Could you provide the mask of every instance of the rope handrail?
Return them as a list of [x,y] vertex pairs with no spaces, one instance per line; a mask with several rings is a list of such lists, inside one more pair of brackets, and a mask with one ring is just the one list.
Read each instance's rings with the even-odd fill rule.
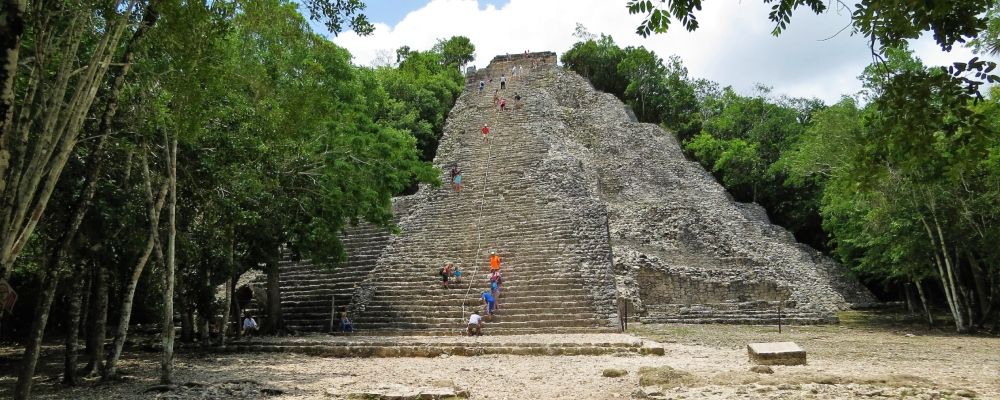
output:
[[[478,263],[480,260],[480,254],[482,250],[482,233],[481,224],[483,212],[486,201],[486,192],[488,187],[490,167],[492,160],[492,139],[487,138],[487,159],[486,166],[481,193],[479,214],[476,219],[476,231],[477,235],[475,251],[472,266],[472,271],[462,305],[460,322],[464,322],[467,316],[466,309],[469,294],[475,281],[475,277],[478,272]],[[498,107],[495,112],[492,126],[497,129],[501,112]],[[509,90],[513,81],[513,77],[507,81],[507,90]],[[489,274],[487,273],[483,276],[488,278]]]
[[[475,281],[475,277],[478,272],[478,263],[482,247],[482,235],[481,222],[486,200],[486,194],[488,187],[490,169],[492,158],[492,140],[487,137],[487,161],[482,185],[479,212],[475,223],[477,236],[475,249],[475,253],[472,264],[472,272],[468,280],[467,289],[465,295],[466,299],[463,300],[460,320],[464,323],[466,316],[466,304],[468,300],[468,296]],[[499,118],[499,109],[494,114],[493,126],[495,127]]]

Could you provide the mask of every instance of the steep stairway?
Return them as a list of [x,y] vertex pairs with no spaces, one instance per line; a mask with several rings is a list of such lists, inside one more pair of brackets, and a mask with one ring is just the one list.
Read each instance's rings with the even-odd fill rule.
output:
[[[612,325],[614,290],[605,220],[591,216],[604,213],[599,205],[585,198],[576,200],[556,187],[553,180],[536,173],[549,154],[548,144],[535,133],[546,121],[545,111],[527,102],[522,109],[499,112],[492,102],[492,88],[480,95],[476,88],[480,76],[499,76],[510,64],[494,64],[472,79],[451,113],[434,163],[446,173],[456,162],[463,173],[462,193],[455,193],[450,186],[420,188],[414,211],[400,221],[401,235],[393,237],[354,300],[355,326],[360,330],[391,332],[461,332],[472,309],[481,310],[480,294],[487,289],[489,250],[496,250],[502,258],[504,281],[497,315],[487,325],[490,333],[562,332],[599,329],[609,330]],[[529,100],[539,84],[532,71],[508,83],[508,89],[502,92],[513,108],[514,91]],[[447,262],[453,262],[463,270],[463,282],[445,289],[437,272]],[[492,128],[488,141],[483,141],[479,130],[486,123]],[[567,212],[590,207],[590,213]],[[499,87],[496,79],[490,87]]]
[[346,261],[337,265],[316,263],[311,260],[294,261],[286,258],[279,263],[282,311],[286,327],[293,331],[329,331],[333,306],[339,309],[347,307],[358,284],[367,276],[390,238],[390,234],[386,229],[367,224],[362,224],[356,227],[349,228],[341,238],[347,257]]

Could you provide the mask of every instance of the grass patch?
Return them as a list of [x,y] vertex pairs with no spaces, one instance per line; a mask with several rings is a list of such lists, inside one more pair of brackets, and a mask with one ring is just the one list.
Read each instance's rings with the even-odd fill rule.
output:
[[607,377],[612,377],[612,378],[624,376],[628,374],[628,371],[624,369],[618,369],[611,368],[607,369],[603,369],[602,376]]
[[678,370],[668,366],[661,367],[644,367],[639,369],[639,382],[640,386],[657,386],[664,388],[689,387],[701,385],[704,380],[692,374],[682,370]]

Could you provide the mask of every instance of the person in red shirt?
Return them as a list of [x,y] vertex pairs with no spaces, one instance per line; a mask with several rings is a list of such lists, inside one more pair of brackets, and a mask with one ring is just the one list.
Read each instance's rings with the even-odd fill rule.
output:
[[484,124],[483,128],[481,130],[483,136],[483,140],[486,141],[487,139],[487,137],[490,131],[490,129],[487,124]]

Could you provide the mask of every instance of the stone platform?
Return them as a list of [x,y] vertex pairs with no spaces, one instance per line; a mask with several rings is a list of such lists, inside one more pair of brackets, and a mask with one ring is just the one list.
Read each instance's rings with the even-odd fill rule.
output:
[[747,345],[748,352],[751,362],[761,365],[806,365],[806,352],[796,344],[792,342],[773,342],[771,343],[751,343]]
[[231,343],[225,350],[236,352],[288,352],[326,357],[427,357],[450,356],[474,356],[498,354],[551,356],[556,355],[598,355],[613,354],[664,355],[664,348],[658,343],[624,334],[551,334],[484,336],[473,337],[461,336],[337,336],[318,334],[305,336],[277,338],[273,337],[253,338]]

